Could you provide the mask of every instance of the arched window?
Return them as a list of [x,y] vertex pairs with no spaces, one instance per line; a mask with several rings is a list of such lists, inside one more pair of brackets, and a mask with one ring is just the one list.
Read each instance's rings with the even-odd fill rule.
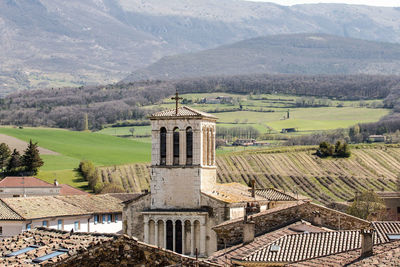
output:
[[173,132],[173,165],[179,165],[179,128],[176,127]]
[[160,129],[160,165],[166,165],[166,154],[167,156],[166,149],[166,139],[167,131],[164,127]]
[[191,127],[188,127],[186,130],[186,165],[192,165],[193,161],[193,132]]

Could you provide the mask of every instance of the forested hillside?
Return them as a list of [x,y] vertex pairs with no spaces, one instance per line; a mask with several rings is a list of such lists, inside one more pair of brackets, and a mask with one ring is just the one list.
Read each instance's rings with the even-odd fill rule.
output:
[[199,93],[220,92],[246,94],[256,94],[260,93],[271,94],[285,94],[320,97],[328,97],[338,99],[382,99],[389,95],[393,90],[397,90],[400,78],[395,76],[374,76],[360,75],[340,76],[334,75],[330,76],[268,75],[256,75],[206,78],[165,82],[157,81],[139,82],[127,84],[120,84],[105,86],[90,86],[74,88],[36,90],[27,92],[14,93],[0,100],[0,125],[44,126],[82,130],[84,126],[84,115],[88,114],[89,129],[101,129],[103,125],[113,123],[122,120],[143,120],[150,113],[158,107],[149,108],[145,106],[158,103],[165,98],[173,94],[177,90],[181,93]]
[[381,43],[341,37],[323,34],[310,34],[277,35],[255,38],[199,52],[166,57],[143,69],[136,70],[123,81],[127,82],[148,79],[178,79],[218,75],[232,75],[266,73],[301,74],[381,74],[385,75],[400,74],[400,44]]
[[[298,5],[290,7],[267,3],[234,0],[168,0],[168,4],[163,0],[67,0],[0,0],[0,44],[2,49],[0,55],[0,97],[13,90],[52,87],[77,86],[91,84],[102,84],[118,81],[136,69],[145,67],[165,56],[198,51],[260,36],[305,32],[310,33],[324,33],[362,39],[396,43],[400,43],[400,9],[352,5],[327,4],[313,5]],[[390,61],[380,67],[387,70],[391,65]]]
[[[278,150],[259,150],[228,154],[217,157],[217,173],[218,181],[222,183],[237,182],[249,185],[251,179],[255,179],[258,187],[272,187],[308,196],[324,204],[328,204],[334,201],[343,201],[352,198],[356,192],[360,192],[370,189],[377,191],[395,191],[395,179],[400,171],[400,147],[381,146],[376,147],[353,148],[351,159],[322,159],[313,155],[315,148],[301,148],[295,149],[291,148]],[[150,179],[149,168],[142,164],[127,165],[99,168],[99,172],[104,182],[118,183],[130,192],[136,192],[143,189],[148,189]]]

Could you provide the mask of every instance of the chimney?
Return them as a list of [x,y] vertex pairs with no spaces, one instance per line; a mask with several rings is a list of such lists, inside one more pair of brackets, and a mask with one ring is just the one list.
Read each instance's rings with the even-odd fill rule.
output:
[[362,229],[360,233],[361,233],[361,255],[360,255],[362,258],[371,256],[373,253],[373,229]]
[[58,179],[54,179],[54,186],[58,186],[59,184],[57,180]]
[[255,223],[252,219],[252,217],[250,217],[249,220],[244,221],[243,230],[243,244],[247,244],[252,242],[253,240],[254,242],[255,232]]
[[314,211],[312,212],[313,216],[313,224],[317,226],[321,226],[322,224],[322,220],[321,215],[319,211]]
[[252,194],[251,194],[254,199],[255,197],[255,180],[253,179],[251,180],[252,190]]

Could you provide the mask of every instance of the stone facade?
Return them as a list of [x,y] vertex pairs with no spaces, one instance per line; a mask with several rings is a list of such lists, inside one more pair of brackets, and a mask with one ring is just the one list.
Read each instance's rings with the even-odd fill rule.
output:
[[[255,235],[258,236],[289,223],[301,220],[309,221],[316,225],[337,230],[351,230],[369,227],[370,222],[325,207],[309,202],[301,202],[296,204],[290,204],[286,206],[280,206],[251,216],[252,221],[255,223]],[[240,218],[223,223],[213,228],[216,231],[218,240],[218,248],[222,249],[225,245],[230,246],[238,244],[243,242],[244,219]]]

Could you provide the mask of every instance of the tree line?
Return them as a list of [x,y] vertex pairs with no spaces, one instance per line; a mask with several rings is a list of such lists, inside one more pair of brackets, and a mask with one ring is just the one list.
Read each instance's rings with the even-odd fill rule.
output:
[[[316,75],[312,76],[302,75],[258,75],[245,75],[210,77],[172,81],[147,81],[124,84],[116,84],[104,86],[84,86],[73,88],[56,88],[27,91],[11,94],[0,100],[0,124],[4,125],[41,126],[84,130],[88,121],[89,128],[93,130],[100,129],[106,124],[113,124],[119,121],[139,120],[145,120],[147,115],[159,110],[157,108],[143,108],[143,106],[159,103],[163,99],[171,95],[177,90],[181,93],[205,93],[220,92],[244,94],[288,94],[312,97],[324,97],[345,100],[379,99],[386,98],[384,103],[386,107],[393,108],[400,110],[400,95],[399,91],[400,77],[394,76],[352,75]],[[305,106],[309,103],[297,103]],[[317,103],[322,106],[327,103]]]
[[0,176],[5,176],[9,175],[13,176],[36,175],[39,169],[44,163],[40,156],[37,143],[33,143],[31,139],[23,155],[20,155],[19,151],[15,148],[12,152],[7,144],[3,143],[0,144]]

